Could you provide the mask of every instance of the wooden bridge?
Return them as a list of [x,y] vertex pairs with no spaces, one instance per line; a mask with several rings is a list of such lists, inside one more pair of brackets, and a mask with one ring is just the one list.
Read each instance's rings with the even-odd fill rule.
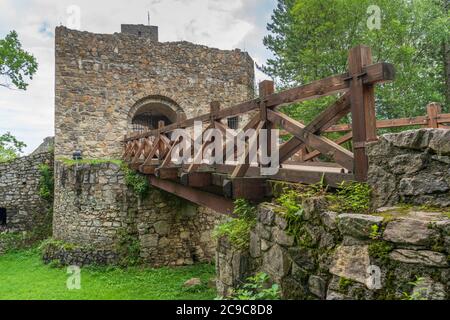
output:
[[[366,153],[366,143],[377,140],[377,127],[382,128],[415,125],[438,127],[450,121],[450,115],[439,115],[438,105],[430,105],[428,116],[416,118],[376,121],[374,89],[376,85],[394,80],[395,72],[393,65],[386,63],[373,64],[370,47],[359,46],[350,50],[348,61],[349,69],[347,73],[334,76],[274,94],[274,86],[272,81],[263,81],[259,86],[259,98],[221,110],[219,102],[212,102],[210,113],[191,119],[185,119],[180,115],[176,123],[166,126],[160,122],[159,129],[125,137],[123,159],[134,169],[148,176],[151,185],[221,213],[230,214],[233,210],[233,200],[240,198],[257,201],[271,195],[271,190],[269,180],[311,184],[324,180],[329,186],[335,186],[344,181],[363,181],[367,180],[368,160]],[[218,129],[225,135],[227,127],[221,120],[246,114],[250,119],[242,130],[254,129],[258,136],[262,129],[279,129],[292,138],[279,146],[280,168],[277,174],[269,177],[261,175],[262,166],[251,165],[249,159],[250,141],[246,147],[244,153],[235,156],[245,156],[247,163],[234,166],[222,164],[207,165],[190,163],[179,165],[172,164],[172,152],[182,140],[171,141],[168,136],[177,129],[191,129],[197,121],[208,124],[205,131],[212,128]],[[301,123],[280,112],[279,108],[286,105],[340,93],[340,98],[307,125]],[[331,132],[345,132],[338,140],[333,141],[322,135]],[[207,140],[194,158],[201,157],[206,147],[212,142]],[[339,124],[340,120],[351,114],[351,124]],[[317,160],[320,155],[324,155],[335,162],[322,162]],[[350,150],[341,146],[348,141],[352,141]],[[270,150],[270,136],[267,148]]]

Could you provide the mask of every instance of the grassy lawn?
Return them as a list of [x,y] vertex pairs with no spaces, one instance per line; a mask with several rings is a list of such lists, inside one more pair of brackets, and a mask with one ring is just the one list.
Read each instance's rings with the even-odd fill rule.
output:
[[41,260],[37,248],[32,250],[9,253],[0,257],[0,300],[16,299],[21,300],[121,300],[176,300],[180,299],[197,300],[215,299],[215,290],[210,289],[206,286],[195,289],[184,289],[182,286],[184,282],[192,278],[200,278],[205,283],[214,276],[214,266],[204,264],[187,267],[154,269],[135,267],[127,269],[123,269],[108,267],[87,267],[81,269],[81,290],[68,290],[65,285],[70,274],[66,273],[66,268],[52,268],[43,264]]

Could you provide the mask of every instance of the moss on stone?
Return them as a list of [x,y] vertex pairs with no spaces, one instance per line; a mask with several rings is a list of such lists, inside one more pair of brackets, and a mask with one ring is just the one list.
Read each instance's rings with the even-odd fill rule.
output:
[[377,241],[370,244],[368,249],[369,251],[369,256],[375,259],[379,259],[381,262],[385,263],[389,260],[389,256],[390,252],[394,249],[393,245],[385,241]]
[[58,158],[57,160],[61,162],[65,165],[71,167],[71,166],[80,165],[91,165],[110,164],[114,164],[120,167],[123,163],[123,161],[115,159],[92,159],[74,160],[66,158]]
[[350,279],[344,278],[346,277],[341,277],[339,280],[339,290],[343,292],[347,292],[350,287],[356,282]]

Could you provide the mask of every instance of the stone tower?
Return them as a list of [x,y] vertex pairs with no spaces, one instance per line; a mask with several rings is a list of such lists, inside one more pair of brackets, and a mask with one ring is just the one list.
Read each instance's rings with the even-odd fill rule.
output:
[[84,159],[120,159],[123,149],[122,139],[127,133],[143,131],[155,127],[160,120],[168,124],[176,122],[178,116],[192,117],[209,112],[211,101],[219,101],[226,107],[254,98],[254,63],[248,54],[239,50],[225,51],[185,42],[158,42],[158,27],[138,25],[122,25],[122,32],[114,34],[97,34],[75,31],[62,27],[56,28],[55,151],[55,196],[53,226],[53,238],[81,247],[75,252],[49,251],[45,259],[63,259],[70,264],[105,263],[117,261],[117,246],[124,232],[132,236],[139,243],[141,259],[153,266],[191,264],[196,261],[209,261],[213,259],[215,245],[211,238],[211,230],[222,217],[215,212],[189,204],[178,205],[176,200],[157,190],[151,190],[145,199],[141,199],[127,186],[123,170],[114,162],[71,165],[63,158],[71,158],[74,150],[81,150]]

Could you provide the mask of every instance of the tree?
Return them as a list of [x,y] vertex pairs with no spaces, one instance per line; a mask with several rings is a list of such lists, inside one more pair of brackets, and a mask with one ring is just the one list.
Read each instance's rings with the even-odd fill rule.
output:
[[[348,52],[350,48],[359,44],[369,45],[372,49],[375,62],[384,61],[393,63],[397,70],[397,79],[392,83],[377,87],[377,115],[381,118],[393,118],[423,115],[425,107],[431,101],[444,103],[446,94],[444,66],[442,56],[442,42],[450,36],[450,25],[448,21],[448,11],[442,10],[440,0],[279,0],[268,27],[271,34],[264,39],[264,44],[274,55],[274,59],[269,59],[263,70],[273,77],[282,88],[303,84],[332,75],[346,72]],[[288,112],[295,114],[298,118],[308,121],[330,102],[330,97],[322,100],[303,103],[289,108]],[[367,10],[372,4],[381,8],[381,28],[370,30],[367,23],[372,13]]]
[[0,86],[8,88],[15,88],[22,90],[26,90],[28,84],[25,79],[29,78],[32,79],[37,70],[38,64],[34,56],[31,54],[23,50],[17,34],[15,31],[11,31],[4,39],[0,39]]
[[23,150],[24,147],[26,147],[26,144],[22,142],[17,140],[11,133],[7,132],[7,133],[0,136],[0,163],[12,160],[18,157]]

